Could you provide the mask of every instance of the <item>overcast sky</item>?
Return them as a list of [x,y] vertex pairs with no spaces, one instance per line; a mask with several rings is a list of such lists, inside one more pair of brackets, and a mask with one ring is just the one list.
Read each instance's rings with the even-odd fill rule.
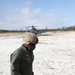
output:
[[65,27],[68,26],[75,25],[75,0],[0,0],[0,29],[23,29],[27,27],[27,26],[31,26],[33,25],[38,27],[36,28],[57,28],[65,26]]

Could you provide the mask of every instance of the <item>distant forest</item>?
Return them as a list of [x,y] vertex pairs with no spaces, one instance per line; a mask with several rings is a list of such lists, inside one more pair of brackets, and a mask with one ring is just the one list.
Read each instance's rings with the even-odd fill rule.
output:
[[[75,24],[74,26],[66,27],[65,26],[60,28],[54,29],[47,29],[49,28],[41,29],[37,29],[40,31],[46,31],[44,32],[49,31],[75,31]],[[13,32],[26,32],[26,30],[21,30],[23,29],[19,30],[5,30],[1,29],[0,32],[0,33]]]

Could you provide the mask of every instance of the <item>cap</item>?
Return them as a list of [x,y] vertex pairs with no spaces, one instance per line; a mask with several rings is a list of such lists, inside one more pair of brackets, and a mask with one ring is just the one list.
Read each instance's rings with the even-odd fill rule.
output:
[[25,33],[25,37],[24,35],[23,40],[24,44],[28,44],[32,43],[33,44],[37,44],[38,42],[38,37],[33,33]]

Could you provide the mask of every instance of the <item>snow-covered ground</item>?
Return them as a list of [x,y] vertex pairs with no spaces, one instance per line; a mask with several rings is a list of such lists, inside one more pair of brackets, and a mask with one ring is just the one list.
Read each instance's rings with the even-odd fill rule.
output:
[[[75,75],[75,32],[50,32],[46,33],[43,33],[47,35],[48,33],[48,36],[38,36],[39,40],[39,43],[37,45],[35,50],[34,51],[35,59],[33,65],[33,69],[35,74],[33,75]],[[10,75],[10,54],[16,49],[21,46],[22,42],[22,38],[19,34],[19,37],[18,35],[16,36],[1,36],[0,39],[0,75]]]

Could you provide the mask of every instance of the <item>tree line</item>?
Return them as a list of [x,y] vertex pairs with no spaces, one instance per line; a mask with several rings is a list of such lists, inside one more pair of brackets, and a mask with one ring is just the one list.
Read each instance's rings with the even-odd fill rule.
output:
[[[66,27],[64,26],[60,28],[52,29],[44,28],[46,29],[37,29],[40,31],[75,31],[75,25],[73,26]],[[0,32],[0,33],[13,32],[26,32],[26,30],[21,30],[23,29],[19,30],[5,30],[1,29]]]

